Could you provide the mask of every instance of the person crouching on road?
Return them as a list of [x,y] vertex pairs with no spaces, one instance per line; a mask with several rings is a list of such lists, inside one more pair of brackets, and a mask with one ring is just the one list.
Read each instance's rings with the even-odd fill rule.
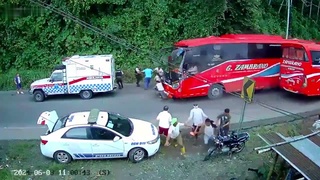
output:
[[164,72],[162,68],[161,67],[157,67],[154,69],[154,73],[155,71],[157,76],[156,77],[160,79],[162,81],[164,76]]
[[154,80],[155,82],[160,81],[161,81],[161,79],[159,75],[157,74],[156,73]]
[[163,135],[162,134],[165,136],[168,136],[168,133],[170,125],[172,118],[171,114],[168,112],[169,108],[168,106],[164,106],[163,109],[163,111],[159,113],[156,119],[157,120],[159,121],[159,135]]
[[177,145],[179,145],[181,149],[181,155],[184,155],[186,151],[185,148],[184,143],[183,145],[183,140],[180,129],[180,126],[185,126],[185,124],[183,123],[178,122],[178,119],[176,118],[172,118],[171,125],[169,128],[168,133],[168,137],[167,135],[165,146],[169,146],[170,144],[170,139],[176,140],[177,141]]
[[191,133],[190,131],[190,135],[195,136],[196,141],[198,138],[198,134],[202,125],[203,125],[205,119],[209,117],[204,113],[202,109],[198,107],[198,104],[194,104],[189,116],[188,121],[192,120],[193,124],[193,128]]
[[124,75],[123,71],[122,71],[118,69],[115,74],[116,76],[116,81],[120,90],[121,89],[123,88],[123,82],[122,78],[123,80],[123,75]]
[[158,93],[160,97],[160,98],[165,99],[167,98],[167,96],[165,92],[164,93],[164,88],[162,83],[161,80],[158,80],[156,83],[156,84],[155,88]]

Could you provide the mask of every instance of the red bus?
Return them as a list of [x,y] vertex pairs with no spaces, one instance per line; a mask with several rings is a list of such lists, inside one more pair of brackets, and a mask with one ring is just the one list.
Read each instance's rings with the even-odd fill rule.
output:
[[282,45],[283,49],[283,60],[280,67],[280,87],[285,90],[291,92],[308,96],[315,96],[320,95],[320,45],[314,42],[308,41],[298,41],[296,42],[285,43]]
[[202,38],[183,40],[175,43],[175,47],[168,59],[169,67],[169,72],[164,83],[165,90],[170,98],[184,98],[202,96],[207,96],[212,99],[218,98],[222,96],[224,91],[229,92],[236,92],[241,91],[244,76],[248,76],[256,81],[256,89],[274,88],[279,86],[280,66],[282,59],[282,54],[281,43],[288,41],[280,36],[256,34],[229,34],[218,37],[213,36]]

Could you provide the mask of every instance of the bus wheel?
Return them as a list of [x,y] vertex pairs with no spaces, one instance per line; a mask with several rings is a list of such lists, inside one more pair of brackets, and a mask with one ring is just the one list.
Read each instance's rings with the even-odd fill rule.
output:
[[224,92],[224,88],[223,85],[219,84],[215,84],[211,86],[208,93],[208,98],[211,99],[217,99],[222,97]]

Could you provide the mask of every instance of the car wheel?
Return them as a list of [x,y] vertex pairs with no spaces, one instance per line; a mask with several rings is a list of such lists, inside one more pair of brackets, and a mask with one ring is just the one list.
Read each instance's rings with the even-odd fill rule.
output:
[[90,90],[84,90],[80,92],[80,97],[83,99],[91,99],[93,95],[93,92]]
[[54,157],[55,161],[62,164],[66,164],[70,162],[71,162],[72,158],[70,154],[64,151],[58,151],[54,153]]
[[146,155],[146,151],[144,149],[140,148],[136,148],[132,149],[129,153],[129,157],[130,161],[134,162],[132,163],[137,163],[143,160]]
[[43,91],[38,90],[36,91],[35,91],[33,95],[34,97],[35,102],[43,102],[45,98],[45,96],[43,92]]
[[223,85],[219,84],[216,84],[212,85],[209,89],[208,94],[208,98],[211,99],[217,99],[222,97],[224,93],[224,89]]

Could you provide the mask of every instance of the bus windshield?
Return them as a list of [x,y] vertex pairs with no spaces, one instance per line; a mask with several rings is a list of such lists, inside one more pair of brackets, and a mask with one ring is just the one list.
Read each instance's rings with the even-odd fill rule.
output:
[[171,84],[176,81],[180,81],[179,80],[181,77],[181,68],[185,53],[186,50],[183,48],[177,48],[171,52],[171,56],[168,58],[168,62],[169,72],[167,75],[166,80],[167,83]]
[[169,62],[169,64],[170,70],[174,70],[178,68],[180,68],[181,64],[182,63],[185,52],[185,49],[181,48],[176,48],[178,49],[173,50],[171,56],[171,62]]

